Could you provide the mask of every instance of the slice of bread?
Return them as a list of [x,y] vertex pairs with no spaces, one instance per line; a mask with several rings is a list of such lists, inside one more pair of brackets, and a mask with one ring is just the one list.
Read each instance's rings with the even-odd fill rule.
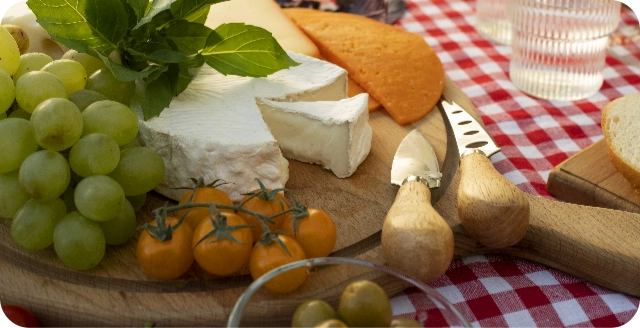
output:
[[608,148],[611,161],[615,168],[630,182],[637,193],[640,194],[640,94],[631,94],[616,99],[605,106],[602,115],[602,126],[603,132]]

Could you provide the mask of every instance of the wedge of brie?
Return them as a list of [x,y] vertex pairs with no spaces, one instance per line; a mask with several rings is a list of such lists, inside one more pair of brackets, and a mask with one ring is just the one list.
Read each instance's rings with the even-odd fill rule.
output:
[[[278,143],[265,123],[255,101],[255,97],[295,103],[302,102],[309,104],[314,101],[338,101],[347,97],[347,72],[336,65],[300,54],[289,53],[290,57],[301,65],[277,72],[266,78],[248,78],[222,75],[205,64],[198,75],[181,95],[173,99],[170,105],[157,117],[139,123],[139,137],[142,144],[157,151],[164,159],[166,167],[165,179],[155,190],[171,199],[179,199],[186,191],[172,188],[190,186],[189,178],[203,177],[206,182],[221,179],[231,183],[220,186],[235,201],[241,200],[242,194],[259,187],[255,179],[259,179],[269,188],[283,188],[288,178],[288,162],[283,156]],[[370,145],[370,133],[369,142],[359,141],[361,149],[352,153],[368,153]],[[339,170],[343,173],[348,172],[354,166],[350,164]],[[140,114],[140,108],[132,103],[132,108]]]
[[283,154],[287,158],[309,163],[319,164],[330,170],[339,178],[345,178],[351,176],[369,153],[372,135],[372,130],[368,123],[368,94],[364,93],[351,98],[335,101],[299,102],[287,102],[275,101],[264,98],[256,98],[256,102],[268,127],[278,143]]

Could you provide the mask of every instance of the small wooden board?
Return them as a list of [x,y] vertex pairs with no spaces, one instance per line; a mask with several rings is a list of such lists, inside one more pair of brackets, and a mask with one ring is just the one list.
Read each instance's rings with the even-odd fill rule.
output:
[[573,203],[621,210],[640,213],[640,195],[635,192],[628,181],[614,168],[610,161],[605,140],[602,139],[561,163],[550,172],[547,184],[547,191],[554,196],[562,200]]

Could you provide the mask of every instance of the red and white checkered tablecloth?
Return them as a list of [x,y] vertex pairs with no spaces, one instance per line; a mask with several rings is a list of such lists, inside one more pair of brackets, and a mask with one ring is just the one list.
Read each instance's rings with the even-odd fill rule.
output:
[[[476,106],[488,130],[503,151],[491,157],[497,170],[524,191],[541,197],[554,198],[544,190],[550,170],[563,161],[601,138],[601,110],[607,103],[623,95],[640,92],[640,69],[624,63],[612,56],[607,56],[603,88],[595,95],[585,100],[572,102],[546,101],[529,96],[516,88],[509,78],[510,46],[499,45],[483,39],[475,30],[475,0],[409,0],[404,17],[396,24],[407,30],[421,35],[436,52],[443,64],[448,77],[454,81]],[[485,327],[616,327],[629,323],[638,311],[640,299],[606,289],[533,262],[505,256],[476,255],[454,260],[445,275],[430,284],[453,304],[474,326]],[[426,314],[437,317],[437,311],[425,307],[423,297],[417,290],[409,289],[393,299],[394,313],[418,319],[424,318]],[[639,25],[633,12],[623,10],[623,25]],[[631,324],[639,325],[640,318],[635,318]],[[425,325],[440,325],[436,320]]]

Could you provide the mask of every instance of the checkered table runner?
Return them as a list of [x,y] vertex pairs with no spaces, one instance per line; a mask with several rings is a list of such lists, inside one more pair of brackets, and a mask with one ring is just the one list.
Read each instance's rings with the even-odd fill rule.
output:
[[[585,100],[572,102],[547,101],[531,97],[517,89],[509,79],[510,46],[495,44],[482,38],[475,30],[475,0],[410,0],[404,17],[395,24],[407,30],[421,35],[436,52],[443,64],[448,77],[454,81],[476,106],[488,130],[503,151],[491,157],[497,170],[524,191],[542,197],[553,198],[544,190],[550,170],[563,161],[601,138],[601,110],[607,103],[623,95],[640,92],[640,69],[629,65],[612,56],[607,56],[603,87],[599,93]],[[445,275],[430,284],[453,304],[476,327],[554,327],[563,326],[586,327],[617,327],[627,323],[636,315],[640,299],[615,292],[581,280],[554,269],[532,262],[511,257],[488,255],[477,255],[454,260]],[[444,324],[439,318],[438,311],[427,306],[423,295],[412,288],[393,299],[394,313],[420,320],[432,318],[424,322],[424,326],[438,326]],[[638,21],[633,12],[623,10],[623,24],[637,27]],[[640,318],[635,318],[633,322],[637,324]]]

